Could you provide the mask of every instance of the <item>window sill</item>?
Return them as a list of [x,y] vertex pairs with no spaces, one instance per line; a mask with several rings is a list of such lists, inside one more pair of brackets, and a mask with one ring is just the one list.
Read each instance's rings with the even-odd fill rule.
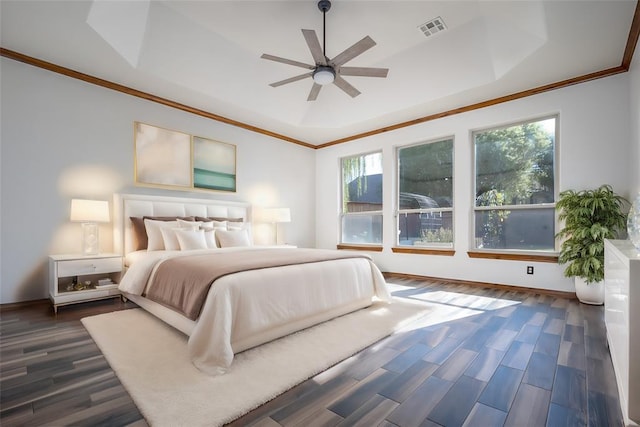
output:
[[558,254],[544,254],[526,253],[522,253],[487,251],[468,251],[467,253],[470,258],[493,259],[505,260],[526,261],[556,263],[558,262]]
[[383,248],[382,246],[374,245],[366,245],[346,244],[338,244],[337,247],[338,250],[358,250],[363,251],[382,252]]
[[392,253],[402,253],[426,255],[452,256],[455,254],[455,250],[451,248],[442,249],[432,248],[403,247],[392,247]]

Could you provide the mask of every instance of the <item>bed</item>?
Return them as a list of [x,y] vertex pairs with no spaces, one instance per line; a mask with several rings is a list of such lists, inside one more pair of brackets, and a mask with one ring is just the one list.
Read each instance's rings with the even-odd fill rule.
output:
[[[114,199],[114,247],[125,256],[125,272],[119,284],[123,296],[188,336],[188,349],[192,361],[197,368],[210,375],[224,374],[232,365],[234,354],[334,318],[369,306],[376,301],[391,301],[383,276],[368,255],[358,252],[296,248],[288,246],[258,246],[251,242],[251,205],[244,203],[203,199],[124,194],[115,194]],[[190,241],[197,236],[198,245]],[[147,238],[141,234],[141,223]]]

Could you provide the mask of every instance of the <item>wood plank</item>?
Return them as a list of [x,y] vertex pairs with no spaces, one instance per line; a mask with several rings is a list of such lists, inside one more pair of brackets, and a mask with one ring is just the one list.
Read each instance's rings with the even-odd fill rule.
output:
[[448,391],[428,415],[429,419],[443,426],[457,426],[462,425],[485,387],[487,383],[463,375],[458,380]]
[[534,352],[531,357],[522,382],[545,389],[551,390],[554,382],[557,361],[554,357],[541,353]]
[[561,336],[557,335],[545,333],[541,333],[533,351],[549,355],[553,357],[557,357],[559,351],[561,340]]
[[[567,341],[563,341],[561,342],[557,360],[557,364],[583,370],[583,371],[587,369],[586,362],[586,346],[577,344]],[[606,342],[601,341],[599,345],[603,347],[599,350],[595,348],[589,349],[591,350],[598,360],[605,360]]]
[[585,371],[559,365],[557,368],[551,398],[552,402],[565,407],[577,409],[584,409],[586,412],[587,402],[586,375]]
[[431,347],[420,343],[417,343],[412,346],[391,360],[383,366],[384,369],[398,373],[402,373],[417,361],[421,359],[433,349]]
[[476,403],[464,423],[462,427],[493,426],[502,426],[506,419],[507,413],[483,404],[481,403]]
[[550,391],[526,384],[521,384],[508,415],[504,425],[516,427],[527,426],[541,426],[545,425],[550,401]]
[[423,361],[424,360],[418,360],[379,392],[380,395],[399,403],[403,402],[427,379],[432,375],[439,365]]
[[464,375],[466,375],[485,382],[489,381],[500,364],[506,352],[487,347],[485,347],[478,355],[469,367],[464,371]]
[[399,375],[394,373],[382,368],[377,370],[366,378],[359,382],[355,388],[349,390],[328,406],[328,409],[343,418],[348,418],[381,390],[391,383]]
[[387,415],[397,408],[399,404],[393,400],[387,399],[380,395],[376,394],[348,417],[337,425],[341,427],[365,427],[374,426],[384,422]]
[[479,402],[507,413],[510,408],[524,374],[522,370],[512,368],[502,365],[497,368],[495,373],[478,398]]
[[452,382],[456,382],[473,361],[477,357],[478,353],[473,351],[461,348],[459,348],[432,374],[435,376]]
[[397,407],[386,419],[395,425],[406,427],[418,427],[431,411],[441,400],[453,385],[451,382],[432,376],[431,376],[419,387],[415,391],[412,395]]
[[[582,411],[565,407],[551,402],[549,409],[547,422],[547,426],[586,426],[586,414]],[[615,424],[597,423],[593,425],[613,425]]]

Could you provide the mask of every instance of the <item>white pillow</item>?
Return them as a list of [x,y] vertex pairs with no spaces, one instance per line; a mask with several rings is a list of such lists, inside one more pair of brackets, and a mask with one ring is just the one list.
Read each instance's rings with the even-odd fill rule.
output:
[[210,224],[212,228],[216,230],[219,229],[227,230],[228,228],[228,222],[226,221],[216,221],[214,220],[210,222],[212,223],[208,223],[206,224]]
[[212,229],[208,230],[206,229],[202,229],[200,230],[204,232],[204,238],[206,243],[206,247],[210,249],[214,249],[219,247],[217,243],[215,235],[216,231],[216,230]]
[[175,230],[175,235],[179,243],[180,249],[184,251],[188,250],[204,249],[209,248],[205,239],[205,232],[202,230],[194,230],[185,228],[181,229],[180,228]]
[[232,231],[245,230],[247,234],[250,244],[253,244],[252,230],[250,222],[228,222],[227,227],[227,229]]
[[179,227],[182,228],[191,228],[195,229],[202,228],[204,229],[209,228],[213,228],[213,221],[204,222],[202,221],[189,221],[178,219],[177,219]]
[[251,246],[251,245],[248,233],[246,229],[241,229],[239,230],[216,230],[216,238],[218,243],[221,248],[230,247],[247,246]]
[[177,221],[161,221],[157,220],[145,219],[144,222],[148,238],[148,244],[147,249],[148,251],[163,250],[165,249],[162,235],[161,230],[163,228],[175,228],[179,225]]
[[176,235],[176,231],[180,230],[180,228],[170,228],[164,227],[160,229],[161,233],[165,250],[180,250],[180,245]]

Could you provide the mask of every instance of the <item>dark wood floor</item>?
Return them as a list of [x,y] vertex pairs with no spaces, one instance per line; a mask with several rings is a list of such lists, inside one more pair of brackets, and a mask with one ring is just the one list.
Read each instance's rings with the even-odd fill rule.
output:
[[[396,334],[296,387],[232,423],[233,426],[332,426],[336,425],[391,426],[622,426],[613,368],[606,344],[602,307],[584,305],[572,300],[531,293],[395,278],[389,280],[398,296],[425,299],[461,309],[475,308],[477,315]],[[3,427],[22,425],[29,426],[88,425],[94,426],[147,425],[135,405],[79,321],[81,317],[134,307],[116,299],[61,308],[56,318],[49,307],[43,304],[17,310],[3,310],[0,316],[0,423]]]

